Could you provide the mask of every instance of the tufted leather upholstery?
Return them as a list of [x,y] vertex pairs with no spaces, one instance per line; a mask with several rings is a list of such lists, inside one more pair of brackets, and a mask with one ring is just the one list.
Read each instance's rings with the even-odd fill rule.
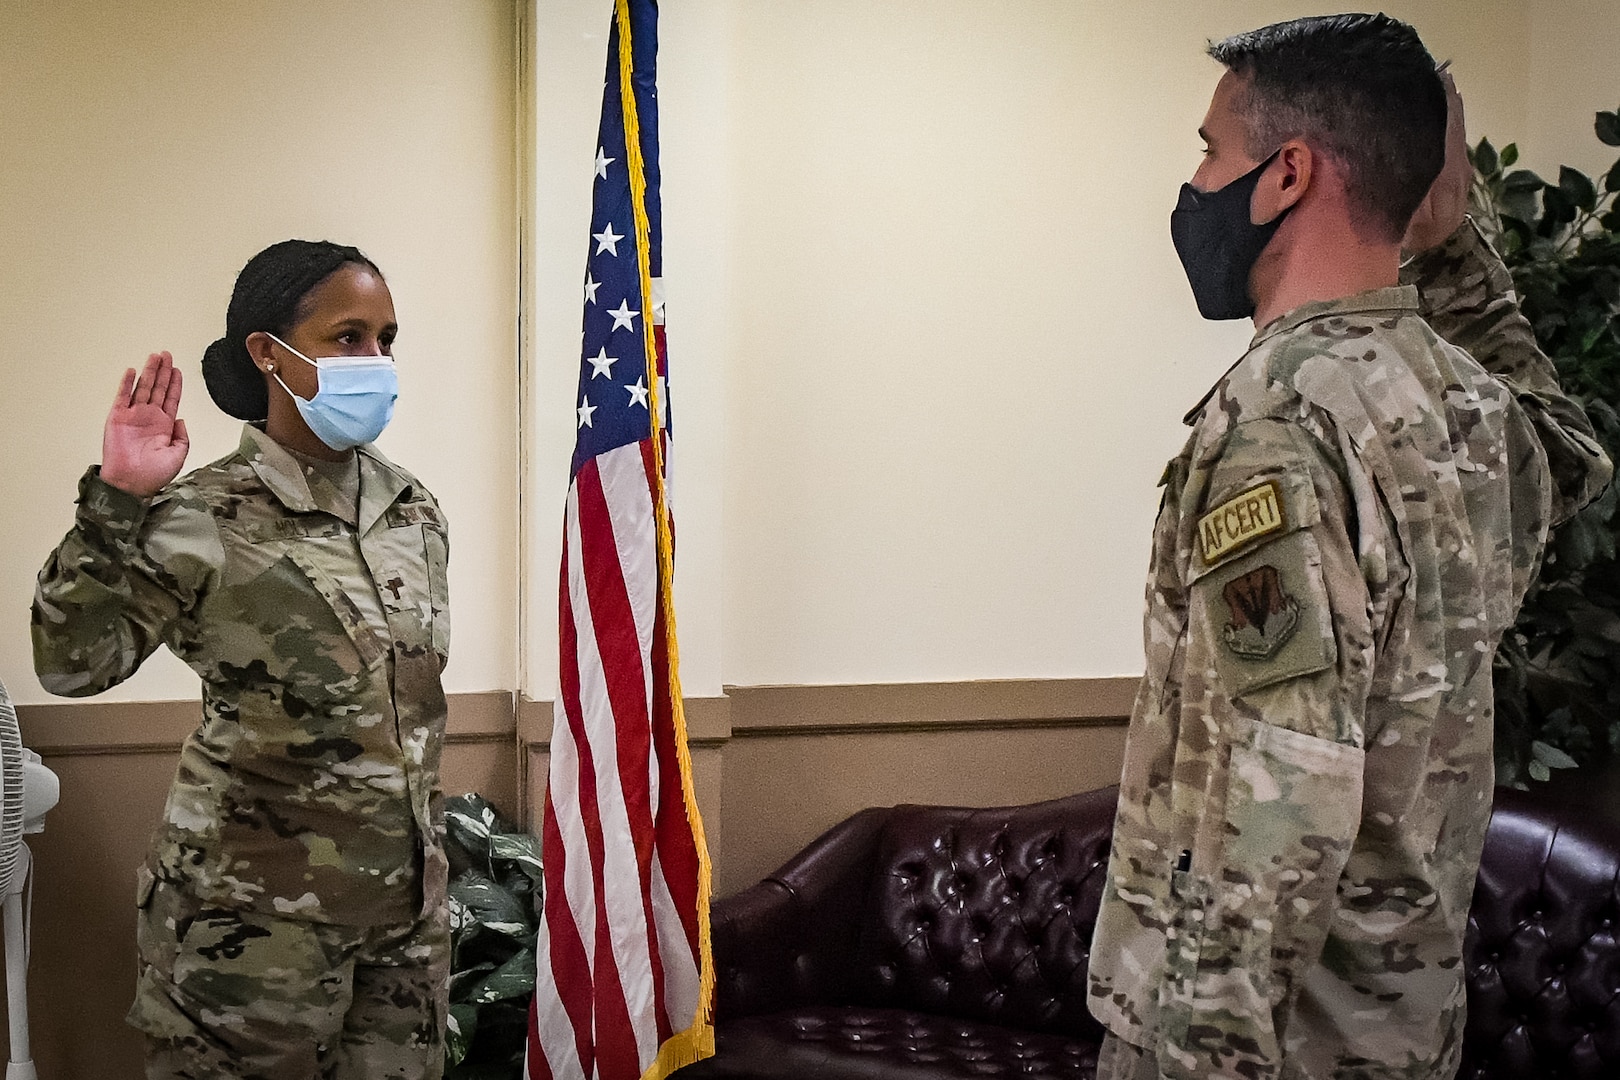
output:
[[878,873],[870,883],[860,939],[854,956],[860,1000],[874,1006],[897,1007],[1039,1032],[1100,1039],[1102,1031],[1085,1006],[1086,962],[1104,881],[1115,798],[1111,791],[1023,807],[983,810],[904,806],[892,811],[877,848]]
[[[1113,788],[1043,803],[985,810],[911,806],[866,810],[830,830],[764,882],[715,905],[713,919],[717,982],[717,1056],[680,1072],[682,1080],[930,1080],[1007,1077],[1041,1080],[1091,1080],[1102,1032],[1084,1008],[1087,953],[1100,898],[1117,791]],[[1460,1080],[1615,1079],[1620,1068],[1620,828],[1536,796],[1499,789],[1472,908],[1466,952],[1470,1011]]]
[[1028,806],[988,809],[907,806],[863,811],[822,836],[765,881],[714,906],[713,939],[717,970],[717,1056],[681,1072],[682,1080],[705,1078],[865,1078],[1016,1077],[1073,1080],[1092,1077],[1101,1029],[1084,1008],[1086,959],[1101,895],[1117,791],[1109,789]]
[[1520,1080],[1531,1077],[1612,1080],[1620,1075],[1620,827],[1526,793],[1499,788],[1470,914],[1465,950],[1469,996],[1461,1080]]

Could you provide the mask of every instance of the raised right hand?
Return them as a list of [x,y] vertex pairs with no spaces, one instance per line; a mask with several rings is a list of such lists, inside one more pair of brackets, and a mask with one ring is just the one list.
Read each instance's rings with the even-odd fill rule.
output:
[[1441,245],[1463,224],[1468,208],[1468,200],[1474,172],[1468,153],[1463,103],[1452,75],[1444,71],[1441,75],[1448,99],[1448,117],[1445,160],[1442,169],[1410,223],[1402,245],[1407,255],[1414,255]]
[[170,352],[150,354],[138,382],[133,367],[124,373],[117,396],[105,423],[100,477],[108,483],[139,498],[151,498],[178,475],[190,447],[185,422],[177,418],[182,386],[181,372],[174,367]]

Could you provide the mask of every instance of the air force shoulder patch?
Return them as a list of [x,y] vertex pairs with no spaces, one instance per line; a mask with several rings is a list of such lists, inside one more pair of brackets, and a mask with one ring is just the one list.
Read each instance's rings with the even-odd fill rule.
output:
[[1202,516],[1197,524],[1201,556],[1206,568],[1261,538],[1283,530],[1286,525],[1278,485],[1268,480],[1233,497]]

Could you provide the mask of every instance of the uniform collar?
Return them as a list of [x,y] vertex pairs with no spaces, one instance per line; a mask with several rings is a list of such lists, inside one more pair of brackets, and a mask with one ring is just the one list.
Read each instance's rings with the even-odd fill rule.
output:
[[[289,452],[257,426],[250,423],[244,426],[239,451],[271,493],[291,511],[302,513],[328,509],[319,504],[311,492],[302,467]],[[359,458],[360,488],[358,529],[361,534],[367,532],[397,500],[411,488],[411,481],[371,443],[355,449]]]
[[1324,318],[1373,313],[1419,314],[1419,293],[1413,285],[1401,285],[1376,289],[1333,300],[1311,302],[1295,308],[1258,329],[1247,351],[1214,384],[1184,417],[1184,425],[1193,425],[1209,400],[1230,374],[1262,345],[1281,335],[1298,329],[1307,323]]

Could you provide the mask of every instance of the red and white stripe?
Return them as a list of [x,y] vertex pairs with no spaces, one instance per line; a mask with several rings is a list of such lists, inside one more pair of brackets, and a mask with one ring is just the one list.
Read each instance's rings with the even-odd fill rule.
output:
[[543,819],[545,898],[537,949],[537,979],[526,1071],[529,1080],[632,1080],[643,1075],[670,1036],[691,1027],[699,1011],[700,961],[697,915],[699,859],[693,824],[688,821],[669,687],[668,646],[657,557],[652,442],[645,440],[609,451],[581,465],[568,494],[560,608],[561,678]]

